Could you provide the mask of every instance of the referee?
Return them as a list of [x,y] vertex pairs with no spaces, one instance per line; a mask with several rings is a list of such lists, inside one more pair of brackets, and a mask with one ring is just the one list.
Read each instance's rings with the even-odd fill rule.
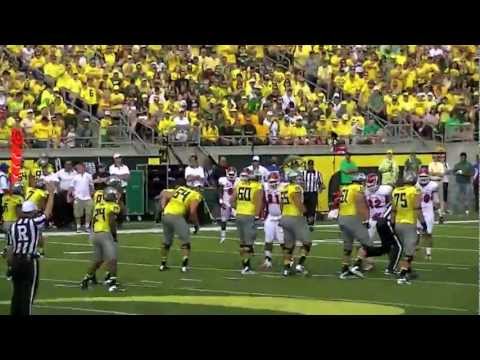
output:
[[22,204],[21,213],[17,221],[9,228],[9,241],[7,253],[7,260],[10,267],[13,283],[13,295],[11,301],[11,315],[22,316],[31,315],[31,308],[38,288],[39,272],[38,257],[37,248],[41,242],[40,231],[46,224],[52,213],[54,199],[55,185],[48,183],[47,188],[49,193],[44,214],[38,212],[36,205],[30,201],[26,201]]
[[320,172],[314,169],[314,160],[308,160],[307,165],[307,170],[303,170],[303,178],[305,186],[304,191],[304,203],[306,210],[307,223],[308,223],[310,231],[313,231],[313,226],[315,221],[317,204],[318,200],[318,193],[322,191],[324,187],[322,176]]

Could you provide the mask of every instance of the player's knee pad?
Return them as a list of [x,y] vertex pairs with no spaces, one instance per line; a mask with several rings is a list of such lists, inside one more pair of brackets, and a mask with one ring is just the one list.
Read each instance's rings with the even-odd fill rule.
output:
[[343,251],[345,256],[351,256],[352,252],[352,250],[350,249],[344,249],[344,251]]
[[189,250],[191,249],[191,245],[190,243],[186,243],[181,245],[181,249]]

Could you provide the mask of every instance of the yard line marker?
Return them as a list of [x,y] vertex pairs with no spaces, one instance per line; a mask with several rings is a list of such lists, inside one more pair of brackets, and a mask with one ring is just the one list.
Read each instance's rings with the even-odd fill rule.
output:
[[102,310],[86,308],[72,307],[61,306],[41,305],[34,305],[32,306],[36,308],[57,309],[63,309],[68,310],[79,311],[90,312],[107,314],[120,315],[138,315],[140,314],[122,312],[110,310]]
[[224,279],[231,280],[243,280],[246,278],[231,277],[224,277]]
[[71,251],[69,252],[64,252],[64,254],[70,254],[74,255],[79,254],[90,254],[94,252],[90,251]]
[[128,287],[132,287],[149,288],[160,288],[160,286],[156,286],[152,284],[151,285],[147,284],[142,284],[130,283],[126,283],[125,286]]
[[143,280],[142,280],[139,282],[146,283],[161,284],[163,284],[163,282],[159,281]]
[[55,287],[60,287],[75,288],[79,288],[79,286],[78,285],[62,284],[54,284]]
[[203,280],[197,279],[182,278],[179,280],[183,281],[192,282],[203,282]]
[[447,267],[447,269],[458,270],[469,270],[468,268],[464,267],[456,267],[450,266],[452,267]]
[[281,297],[299,298],[308,299],[339,301],[358,302],[385,305],[392,305],[402,307],[413,307],[429,309],[442,310],[456,311],[461,312],[467,312],[471,310],[466,309],[445,307],[425,305],[398,303],[389,302],[371,301],[353,299],[349,299],[343,298],[344,299],[330,298],[320,298],[301,296],[268,293],[248,292],[237,291],[221,290],[208,289],[202,288],[179,288],[182,290],[194,291],[199,292],[212,292],[230,294],[253,295]]
[[[413,280],[413,283],[422,283],[429,284],[442,285],[463,286],[469,286],[478,287],[478,284],[474,283],[465,283],[451,282],[437,281],[417,280]],[[393,283],[394,283],[394,280],[390,278],[386,278],[370,277],[367,275],[364,279],[364,280],[371,279],[369,280],[382,281],[389,281]],[[337,275],[327,274],[313,274],[310,276],[315,277],[337,277]]]
[[432,269],[428,269],[418,268],[415,267],[416,270],[424,271],[428,271],[429,272],[434,271]]

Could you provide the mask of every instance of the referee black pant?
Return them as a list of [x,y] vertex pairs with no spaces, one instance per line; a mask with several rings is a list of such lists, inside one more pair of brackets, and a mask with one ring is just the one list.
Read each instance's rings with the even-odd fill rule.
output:
[[308,225],[313,225],[315,220],[317,204],[318,200],[318,193],[316,192],[305,192],[304,195],[304,203],[306,210],[306,214]]
[[32,304],[37,292],[39,280],[39,262],[37,258],[32,258],[31,256],[23,255],[14,255],[12,262],[12,271],[13,293],[11,301],[11,309],[10,314],[14,316],[26,316],[31,315]]

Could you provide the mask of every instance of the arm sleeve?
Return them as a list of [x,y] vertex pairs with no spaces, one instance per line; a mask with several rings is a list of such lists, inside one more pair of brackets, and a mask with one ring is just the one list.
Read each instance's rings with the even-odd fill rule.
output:
[[43,214],[40,215],[40,216],[33,218],[33,221],[36,226],[40,229],[41,229],[45,226],[46,222],[46,216]]

